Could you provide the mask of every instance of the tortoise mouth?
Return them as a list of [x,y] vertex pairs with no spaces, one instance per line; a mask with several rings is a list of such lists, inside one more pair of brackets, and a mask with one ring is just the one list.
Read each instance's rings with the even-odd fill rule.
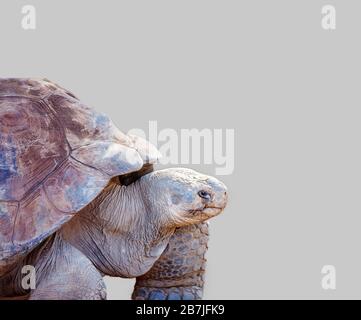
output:
[[132,184],[136,181],[138,180],[145,175],[154,171],[154,167],[153,164],[145,164],[140,170],[123,175],[117,177],[118,183],[123,186],[128,186]]
[[207,207],[203,210],[203,214],[204,213],[209,216],[212,217],[219,215],[224,209],[225,208],[217,207]]
[[193,216],[199,215],[201,216],[203,215],[208,217],[209,218],[215,217],[216,216],[220,214],[225,208],[221,207],[213,206],[205,206],[205,207],[198,209],[193,210],[189,210],[189,214],[190,214]]

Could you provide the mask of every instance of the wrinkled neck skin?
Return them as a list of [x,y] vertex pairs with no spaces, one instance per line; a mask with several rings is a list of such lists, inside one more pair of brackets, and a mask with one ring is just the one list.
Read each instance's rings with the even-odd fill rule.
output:
[[175,229],[171,228],[166,229],[161,227],[160,215],[153,212],[143,201],[141,184],[137,181],[127,187],[114,184],[110,184],[95,201],[80,212],[61,230],[61,236],[72,245],[85,254],[102,273],[106,275],[128,278],[136,277],[147,272],[159,258],[165,249]]

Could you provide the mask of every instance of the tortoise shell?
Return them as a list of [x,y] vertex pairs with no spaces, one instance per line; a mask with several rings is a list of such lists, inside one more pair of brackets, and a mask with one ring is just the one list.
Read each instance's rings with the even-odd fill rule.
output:
[[27,253],[69,220],[80,210],[93,201],[109,182],[111,178],[139,170],[147,163],[155,163],[159,155],[157,151],[143,140],[134,136],[127,135],[118,130],[108,117],[83,104],[70,92],[47,80],[21,79],[0,79],[0,269],[21,254]]

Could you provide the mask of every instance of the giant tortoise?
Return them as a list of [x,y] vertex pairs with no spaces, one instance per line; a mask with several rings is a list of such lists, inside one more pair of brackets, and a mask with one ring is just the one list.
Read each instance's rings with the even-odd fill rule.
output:
[[[203,290],[206,252],[208,244],[208,225],[206,221],[222,212],[227,202],[227,193],[225,185],[216,179],[185,168],[154,170],[153,165],[159,157],[158,151],[144,140],[132,135],[127,135],[118,130],[108,117],[81,103],[74,94],[47,80],[27,79],[0,79],[0,297],[12,299],[106,299],[106,294],[103,275],[137,279],[132,299],[148,299],[152,300],[201,299]],[[24,266],[32,266],[37,285],[30,289],[24,286]]]

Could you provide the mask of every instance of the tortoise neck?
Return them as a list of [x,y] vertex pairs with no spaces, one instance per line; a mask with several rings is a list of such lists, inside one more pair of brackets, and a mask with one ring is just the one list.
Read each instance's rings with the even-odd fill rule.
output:
[[115,184],[111,184],[104,191],[99,200],[92,203],[93,216],[94,214],[100,219],[99,223],[108,230],[116,232],[120,230],[128,232],[143,225],[150,211],[146,206],[143,200],[140,185],[138,181],[128,186],[122,186]]
[[160,228],[160,223],[153,217],[155,216],[144,203],[140,184],[137,181],[126,187],[111,183],[92,204],[83,210],[66,225],[62,231],[64,238],[79,250],[83,252],[103,274],[128,278],[137,276],[145,273],[159,257],[165,248],[173,231],[165,232]]

